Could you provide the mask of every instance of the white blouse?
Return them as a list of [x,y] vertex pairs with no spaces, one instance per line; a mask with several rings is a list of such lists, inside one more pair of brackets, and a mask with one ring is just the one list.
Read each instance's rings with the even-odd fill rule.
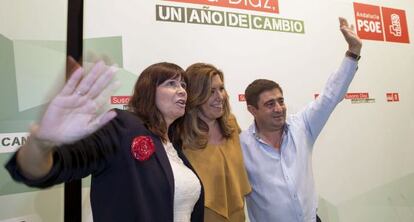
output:
[[183,162],[170,141],[165,144],[163,144],[166,152],[173,172],[174,178],[174,184],[175,188],[174,197],[174,222],[190,222],[191,218],[191,214],[196,203],[199,198],[201,190],[201,186],[199,180],[192,170],[189,169]]

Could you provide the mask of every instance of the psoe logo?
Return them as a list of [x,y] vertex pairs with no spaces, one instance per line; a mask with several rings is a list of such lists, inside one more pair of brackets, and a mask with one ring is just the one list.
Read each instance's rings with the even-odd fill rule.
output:
[[404,10],[396,9],[365,4],[353,2],[356,23],[358,36],[362,39],[382,41],[405,43],[409,43],[408,27],[405,12]]
[[0,134],[0,153],[6,153],[15,152],[18,148],[26,143],[29,134],[27,133],[8,133],[6,134]]
[[398,102],[400,101],[399,94],[400,93],[391,92],[393,93],[386,93],[387,102]]

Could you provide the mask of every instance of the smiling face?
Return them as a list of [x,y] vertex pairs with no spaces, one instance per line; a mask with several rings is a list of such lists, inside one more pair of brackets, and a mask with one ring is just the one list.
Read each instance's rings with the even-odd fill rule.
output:
[[223,81],[222,80],[218,74],[217,74],[212,77],[211,82],[211,94],[207,101],[203,104],[201,105],[200,110],[201,111],[199,115],[201,119],[202,119],[207,122],[210,122],[219,118],[223,115],[225,110],[224,109],[225,102],[227,99],[227,94],[225,90]]
[[182,77],[178,77],[174,79],[168,79],[159,85],[158,85],[156,89],[155,102],[158,109],[163,116],[166,122],[167,126],[168,126],[174,121],[178,118],[184,115],[185,111],[186,101],[187,99],[186,86],[185,82],[180,78]]
[[260,130],[269,131],[274,131],[283,129],[286,119],[286,110],[287,110],[282,93],[279,89],[275,89],[264,91],[260,94],[259,99],[257,103],[257,108],[252,105],[248,105],[248,109],[253,115],[258,126]]

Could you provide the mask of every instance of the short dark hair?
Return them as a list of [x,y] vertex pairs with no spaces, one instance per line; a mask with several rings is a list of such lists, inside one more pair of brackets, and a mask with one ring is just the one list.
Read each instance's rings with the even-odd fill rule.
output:
[[245,91],[245,97],[247,105],[251,105],[257,108],[258,108],[258,103],[259,97],[262,92],[271,90],[276,89],[281,90],[279,91],[283,94],[282,88],[281,88],[279,84],[271,80],[265,79],[257,79],[248,85]]
[[164,141],[166,140],[165,136],[168,129],[162,114],[157,107],[155,101],[157,87],[165,81],[169,79],[173,79],[179,77],[184,78],[184,70],[179,66],[172,63],[163,62],[154,64],[146,68],[140,75],[135,85],[133,94],[128,104],[128,110],[134,113],[141,118],[141,119],[151,132],[157,135]]

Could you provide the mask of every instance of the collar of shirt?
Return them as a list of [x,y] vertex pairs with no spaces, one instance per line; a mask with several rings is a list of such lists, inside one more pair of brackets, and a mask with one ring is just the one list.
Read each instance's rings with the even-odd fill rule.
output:
[[[265,144],[272,147],[272,146],[262,139],[261,138],[257,132],[257,126],[255,120],[250,126],[248,129],[248,130],[254,137],[258,142]],[[282,139],[280,146],[280,149],[282,149],[283,142],[284,140],[283,138],[285,138],[289,127],[290,127],[290,124],[287,120],[283,128],[283,132]]]

